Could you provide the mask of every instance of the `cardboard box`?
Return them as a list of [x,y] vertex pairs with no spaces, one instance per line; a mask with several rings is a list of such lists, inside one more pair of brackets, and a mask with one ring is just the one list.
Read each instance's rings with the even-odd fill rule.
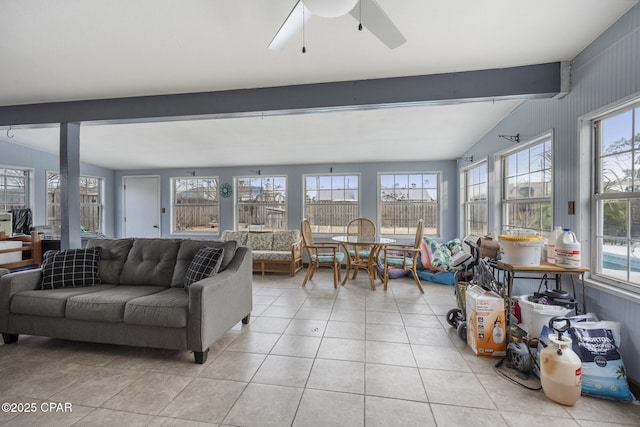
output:
[[500,296],[490,291],[485,290],[479,286],[475,285],[466,289],[467,342],[477,356],[482,357],[506,357],[506,333],[504,301]]

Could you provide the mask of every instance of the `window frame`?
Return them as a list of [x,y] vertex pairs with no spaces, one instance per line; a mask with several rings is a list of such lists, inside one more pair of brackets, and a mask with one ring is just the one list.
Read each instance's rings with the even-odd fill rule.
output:
[[[220,195],[220,180],[219,176],[210,175],[212,176],[198,176],[174,177],[170,178],[171,200],[171,214],[170,233],[177,235],[193,235],[216,236],[221,234],[220,226],[221,222]],[[217,215],[215,215],[218,225],[216,230],[213,226],[211,231],[205,230],[177,230],[176,221],[178,216],[176,212],[178,205],[176,197],[178,193],[176,185],[179,180],[195,180],[199,181],[206,180],[215,180],[215,191],[214,189],[215,198],[211,206],[214,207],[214,212],[217,207]],[[182,205],[180,206],[210,206],[206,204],[194,204]],[[210,222],[214,222],[213,217]]]
[[[18,209],[22,208],[26,209],[31,207],[32,183],[33,169],[29,168],[12,166],[4,165],[0,165],[0,177],[4,177],[3,183],[0,183],[0,192],[4,194],[4,203],[0,203],[0,212],[10,212],[13,207],[9,209],[7,201],[6,170],[20,171],[24,173],[24,179],[23,194],[24,204]],[[15,206],[13,203],[11,206]]]
[[[404,171],[400,172],[378,172],[377,183],[377,206],[378,210],[377,227],[381,236],[387,236],[396,237],[402,239],[409,238],[415,235],[415,225],[408,224],[407,229],[408,233],[400,233],[394,232],[399,228],[395,225],[392,226],[394,233],[384,232],[387,227],[383,227],[383,214],[384,210],[383,201],[383,195],[382,178],[385,176],[406,176],[408,183],[410,175],[434,175],[436,179],[435,193],[436,193],[435,213],[436,217],[434,226],[435,233],[428,232],[429,228],[432,224],[427,223],[427,219],[422,215],[425,221],[424,230],[424,235],[434,238],[440,238],[442,231],[442,212],[443,206],[441,202],[442,198],[442,171]],[[428,190],[432,187],[421,187],[423,195],[425,190]],[[415,218],[416,225],[420,218]],[[425,205],[423,197],[421,205]],[[414,221],[413,217],[410,221]]]
[[[87,231],[99,233],[104,233],[105,225],[105,178],[103,177],[90,175],[81,175],[79,178],[80,195],[79,193],[80,203],[80,219],[82,224],[82,217],[83,207],[95,205],[92,203],[82,203],[83,190],[82,181],[89,179],[94,179],[98,180],[97,188],[99,189],[98,202],[96,205],[98,206],[98,215],[97,222],[100,227],[96,230],[85,229]],[[46,199],[45,206],[45,225],[52,227],[56,226],[50,223],[49,210],[51,203],[49,199],[50,190],[49,183],[50,175],[54,174],[58,176],[58,183],[60,178],[60,172],[56,171],[46,171],[45,178],[45,195]],[[58,202],[54,205],[60,206]],[[85,188],[87,187],[85,183]]]
[[[303,218],[308,218],[314,230],[314,234],[323,235],[345,234],[347,225],[350,220],[360,217],[362,209],[361,200],[361,185],[362,181],[360,173],[342,173],[338,174],[330,173],[321,173],[319,174],[303,174],[302,179],[302,186],[303,192],[302,199]],[[345,178],[350,177],[357,177],[356,198],[356,212],[352,215],[344,214],[343,221],[339,221],[335,224],[328,225],[328,230],[322,230],[319,225],[315,224],[313,221],[314,218],[309,216],[307,210],[307,179],[315,177],[318,179],[327,178],[331,178],[331,186],[328,190],[333,194],[334,191],[346,191],[351,189],[346,187],[341,189],[332,187],[334,178],[343,178],[343,183]],[[338,222],[345,222],[342,225]],[[330,201],[335,202],[332,198]]]
[[[288,175],[260,175],[238,176],[234,177],[234,229],[238,231],[255,231],[284,230],[288,229],[289,200]],[[274,202],[273,204],[280,207],[274,207],[273,209],[282,209],[282,223],[276,227],[265,226],[267,221],[261,224],[255,224],[245,223],[245,228],[240,228],[240,220],[244,215],[240,211],[243,206],[251,206],[252,203],[240,201],[241,193],[239,190],[241,180],[255,180],[257,179],[261,180],[270,179],[284,179],[284,189],[280,191],[284,194],[284,202],[280,203]],[[264,190],[263,184],[261,184],[261,190]],[[266,208],[269,203],[264,203]]]
[[[461,185],[462,196],[463,222],[464,236],[473,235],[483,236],[489,233],[489,167],[488,159],[484,159],[466,167],[462,170]],[[474,200],[469,200],[469,173],[480,168],[485,168],[484,181],[484,185],[485,195],[484,199]],[[486,212],[485,213],[486,220],[484,223],[484,231],[477,233],[471,230],[470,209],[474,206],[483,206]],[[482,184],[482,180],[480,182],[474,185]]]
[[[496,157],[496,161],[499,166],[500,173],[498,174],[500,193],[500,210],[501,214],[500,227],[500,232],[510,229],[530,229],[540,233],[542,236],[549,237],[553,229],[554,189],[554,181],[555,177],[554,166],[554,131],[550,130],[521,143],[510,149],[499,153]],[[550,147],[549,171],[550,181],[548,184],[549,192],[548,196],[538,197],[507,198],[507,190],[506,186],[507,178],[517,177],[519,174],[507,176],[506,158],[536,147],[540,145],[544,145],[548,140]],[[542,223],[539,228],[525,227],[507,223],[508,219],[508,207],[520,204],[537,203],[544,203],[549,202],[549,228],[542,228]],[[530,166],[527,171],[528,176],[532,174]],[[532,171],[535,172],[544,172],[546,169]],[[544,217],[540,214],[540,221]],[[532,163],[529,159],[529,165]]]
[[[640,249],[634,250],[634,246],[640,244],[640,236],[633,237],[633,219],[631,213],[633,202],[640,203],[640,189],[634,191],[635,185],[630,191],[608,192],[601,191],[602,180],[604,175],[602,169],[602,160],[605,156],[602,152],[602,122],[615,117],[631,112],[631,146],[632,166],[640,156],[640,140],[634,144],[634,139],[640,135],[640,94],[636,94],[628,99],[593,114],[587,121],[589,125],[590,150],[592,161],[592,167],[590,192],[591,210],[591,223],[590,232],[592,268],[591,273],[592,278],[616,289],[629,292],[640,297],[640,283],[633,283],[631,275],[633,270],[632,266],[633,254]],[[599,243],[605,240],[604,220],[602,210],[606,201],[625,201],[626,231],[626,237],[610,236],[614,240],[622,242],[626,245],[626,279],[604,273],[604,244]],[[636,169],[632,167],[632,171],[638,172],[640,168]],[[632,175],[633,182],[639,178]]]

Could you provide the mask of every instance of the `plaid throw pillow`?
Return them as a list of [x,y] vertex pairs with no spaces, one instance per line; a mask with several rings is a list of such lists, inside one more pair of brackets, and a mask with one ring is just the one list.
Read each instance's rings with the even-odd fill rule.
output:
[[194,258],[190,264],[185,277],[184,286],[187,291],[191,284],[210,276],[215,275],[219,270],[222,260],[224,252],[224,248],[218,248],[204,247],[199,249]]
[[88,249],[71,249],[60,251],[48,251],[43,255],[41,289],[53,289],[65,287],[73,287],[92,286],[101,283],[98,273],[98,267],[101,249],[100,246]]

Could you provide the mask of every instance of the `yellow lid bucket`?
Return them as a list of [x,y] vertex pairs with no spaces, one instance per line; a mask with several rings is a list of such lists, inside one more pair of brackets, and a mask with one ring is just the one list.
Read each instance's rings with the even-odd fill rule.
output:
[[503,234],[498,236],[501,248],[502,256],[502,262],[513,265],[524,266],[536,266],[540,265],[542,251],[542,247],[547,240],[543,237],[533,234]]

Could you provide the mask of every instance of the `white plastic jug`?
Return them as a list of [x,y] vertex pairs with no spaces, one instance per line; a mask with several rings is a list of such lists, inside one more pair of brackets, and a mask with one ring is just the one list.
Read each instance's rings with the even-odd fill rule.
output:
[[564,228],[563,232],[555,243],[555,259],[558,266],[569,268],[579,268],[581,263],[580,256],[580,244],[575,234],[571,230],[570,228]]
[[[568,330],[570,325],[569,318],[555,318],[550,319],[549,326],[556,330],[557,334],[549,334],[549,340],[553,343],[542,350],[540,354],[541,384],[545,395],[550,399],[564,405],[573,406],[579,398],[581,393],[581,369],[582,363],[578,355],[571,349],[572,343],[571,339],[562,335],[562,333]],[[554,322],[566,322],[561,328],[555,328]]]
[[555,242],[559,239],[563,232],[563,228],[559,226],[556,226],[547,242],[546,247],[546,258],[548,263],[556,264],[555,253]]

